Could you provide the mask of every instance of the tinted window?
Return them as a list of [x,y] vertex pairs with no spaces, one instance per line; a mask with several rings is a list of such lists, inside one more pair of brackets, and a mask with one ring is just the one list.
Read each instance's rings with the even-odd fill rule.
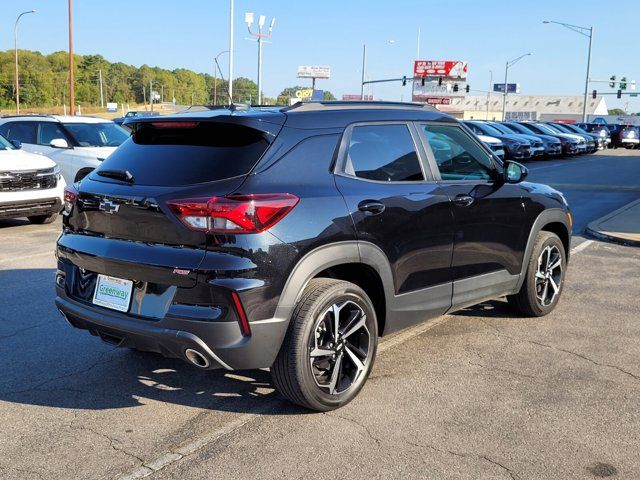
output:
[[396,124],[394,125],[371,125],[354,127],[351,137],[345,169],[345,173],[365,179],[381,181],[419,181],[424,179],[420,164],[413,140],[407,125]]
[[57,139],[62,139],[67,140],[67,137],[61,129],[58,123],[52,122],[39,122],[38,141],[38,145],[49,145],[52,140]]
[[423,125],[425,134],[443,180],[488,180],[492,178],[490,173],[494,168],[488,152],[483,149],[461,128],[453,126],[429,125]]
[[121,127],[112,122],[106,123],[68,123],[62,124],[73,137],[78,145],[82,147],[120,146],[130,135]]
[[[261,132],[247,127],[216,122],[191,122],[173,123],[181,127],[173,127],[171,122],[157,122],[158,127],[154,126],[154,122],[140,124],[131,138],[125,142],[103,162],[99,169],[111,169],[128,170],[134,178],[136,184],[155,185],[185,185],[225,179],[249,173],[265,151],[269,145]],[[92,175],[92,178],[102,181],[109,181],[102,177]]]
[[8,128],[5,135],[5,133],[2,134],[9,140],[17,140],[23,143],[32,144],[36,144],[36,130],[37,122],[19,122],[10,122],[7,124]]

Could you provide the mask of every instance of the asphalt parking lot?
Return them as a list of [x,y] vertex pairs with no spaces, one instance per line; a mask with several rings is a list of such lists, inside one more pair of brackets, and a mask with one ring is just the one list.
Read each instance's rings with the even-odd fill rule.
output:
[[529,163],[531,180],[552,184],[564,192],[575,214],[573,250],[562,302],[551,315],[537,320],[514,317],[500,300],[479,305],[384,339],[371,377],[362,393],[349,406],[328,414],[309,413],[284,403],[272,389],[267,371],[202,372],[181,361],[115,348],[68,326],[53,307],[54,243],[61,225],[33,226],[22,220],[0,222],[0,479],[223,478],[434,478],[439,479],[640,478],[640,364],[640,249],[584,239],[581,233],[588,222],[640,197],[640,155],[623,149],[572,159]]

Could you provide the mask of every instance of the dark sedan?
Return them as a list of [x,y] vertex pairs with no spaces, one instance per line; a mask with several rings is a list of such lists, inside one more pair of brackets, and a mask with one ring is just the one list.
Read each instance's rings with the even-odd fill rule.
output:
[[[557,139],[561,142],[562,152],[565,155],[575,155],[583,152],[585,143],[583,139],[578,139],[572,136],[558,132],[553,130],[547,125],[529,122],[521,122],[516,124],[536,134],[551,136]],[[581,147],[581,143],[582,141],[582,149]]]
[[544,148],[544,154],[548,157],[553,157],[561,155],[563,152],[561,140],[554,136],[536,133],[528,129],[521,124],[511,121],[513,122],[503,122],[501,125],[506,128],[515,133],[523,134],[533,136],[540,140]]

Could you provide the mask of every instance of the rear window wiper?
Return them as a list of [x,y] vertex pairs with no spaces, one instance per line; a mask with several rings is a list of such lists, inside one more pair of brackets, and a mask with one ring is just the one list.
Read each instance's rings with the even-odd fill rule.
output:
[[101,176],[115,179],[124,181],[128,183],[134,183],[134,178],[132,174],[128,170],[116,169],[107,169],[103,170],[98,170],[96,173]]

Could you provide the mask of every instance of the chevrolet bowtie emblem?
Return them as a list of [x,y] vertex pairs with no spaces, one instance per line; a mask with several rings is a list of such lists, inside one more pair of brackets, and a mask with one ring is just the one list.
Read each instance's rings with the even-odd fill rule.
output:
[[120,205],[119,205],[108,200],[104,200],[100,202],[99,206],[99,210],[109,214],[113,214],[118,212]]

